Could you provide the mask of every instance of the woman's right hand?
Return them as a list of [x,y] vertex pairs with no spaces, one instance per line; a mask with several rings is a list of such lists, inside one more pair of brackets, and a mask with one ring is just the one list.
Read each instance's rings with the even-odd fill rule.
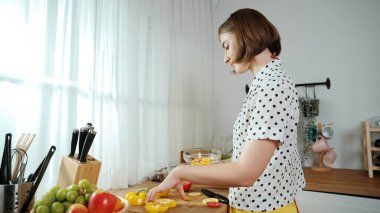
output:
[[171,171],[161,184],[149,190],[147,194],[146,202],[148,202],[153,201],[157,193],[160,192],[166,191],[172,189],[170,188],[174,188],[176,189],[183,200],[186,200],[186,196],[183,189],[183,180],[179,179],[176,174],[179,172],[180,168],[180,166],[178,166]]

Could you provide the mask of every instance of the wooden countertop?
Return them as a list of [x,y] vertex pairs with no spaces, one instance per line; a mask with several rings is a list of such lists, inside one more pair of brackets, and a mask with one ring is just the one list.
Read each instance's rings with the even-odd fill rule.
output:
[[374,175],[374,178],[368,178],[368,172],[363,170],[339,169],[333,169],[327,172],[322,172],[314,171],[309,168],[304,168],[304,173],[306,181],[306,186],[304,190],[311,191],[325,192],[341,194],[359,196],[380,199],[380,174]]
[[[304,168],[304,173],[306,181],[306,187],[303,189],[307,191],[312,191],[332,193],[357,196],[380,199],[380,174],[375,174],[373,179],[368,177],[368,172],[363,170],[339,169],[333,169],[327,172],[320,172],[314,171],[309,168]],[[177,195],[176,191],[172,190],[167,198],[173,199],[177,201],[177,206],[169,211],[172,213],[192,212],[203,213],[224,213],[228,212],[228,205],[223,204],[220,208],[211,208],[202,204],[202,200],[207,197],[202,194],[201,196],[191,197],[191,201],[184,201]],[[145,181],[140,184],[126,189],[109,191],[112,193],[119,196],[124,197],[126,193],[142,188],[151,188],[159,184],[157,182]],[[200,192],[200,188],[206,188],[212,190],[213,192],[221,194],[228,197],[228,189],[220,189],[208,187],[206,186],[193,184],[191,188],[190,192]],[[146,212],[143,206],[131,206],[128,211],[129,212],[141,213]]]
[[[195,196],[194,197],[188,196],[190,199],[189,201],[185,201],[181,199],[175,190],[171,190],[167,198],[174,199],[177,203],[176,207],[169,210],[170,213],[196,212],[199,213],[224,213],[228,212],[228,205],[224,204],[218,208],[214,208],[208,207],[202,203],[203,199],[207,198],[205,195]],[[160,183],[149,181],[145,181],[138,185],[121,190],[114,190],[109,192],[121,197],[124,197],[126,193],[131,191],[135,191],[141,188],[152,188]],[[193,184],[191,187],[190,192],[200,192],[202,188],[206,188],[216,193],[221,194],[228,197],[228,189],[218,189],[200,185]],[[131,206],[128,210],[128,212],[142,213],[146,212],[143,206]]]

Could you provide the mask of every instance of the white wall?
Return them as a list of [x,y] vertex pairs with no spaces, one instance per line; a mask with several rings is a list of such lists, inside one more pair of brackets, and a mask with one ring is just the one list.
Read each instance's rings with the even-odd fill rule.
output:
[[[320,101],[320,114],[317,121],[334,123],[335,137],[329,141],[336,147],[338,157],[333,167],[344,168],[361,169],[363,164],[360,137],[360,122],[370,117],[380,115],[380,85],[379,53],[380,47],[380,1],[376,0],[320,0],[316,1],[292,0],[265,1],[255,0],[246,1],[242,0],[215,0],[213,6],[213,24],[215,35],[213,51],[214,58],[213,77],[214,106],[215,112],[214,135],[227,135],[232,133],[232,125],[239,111],[242,100],[245,95],[244,85],[250,83],[253,77],[250,73],[239,76],[234,76],[229,73],[230,67],[223,63],[223,51],[218,42],[217,28],[230,14],[238,9],[247,7],[256,9],[263,13],[278,29],[282,38],[282,52],[281,57],[288,71],[296,83],[308,83],[325,81],[328,76],[333,84],[330,90],[321,86],[316,88],[316,94]],[[304,89],[298,88],[300,95],[304,96]]]

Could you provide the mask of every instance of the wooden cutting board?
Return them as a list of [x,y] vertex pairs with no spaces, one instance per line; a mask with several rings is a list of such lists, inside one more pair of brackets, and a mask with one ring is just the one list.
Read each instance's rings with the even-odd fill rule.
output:
[[[212,208],[207,206],[202,203],[203,199],[208,198],[202,194],[199,196],[188,196],[191,200],[187,201],[182,200],[175,190],[171,190],[167,198],[176,200],[177,206],[174,208],[169,209],[168,213],[181,213],[185,212],[210,213],[224,213],[228,212],[228,205],[224,204],[217,208]],[[140,184],[134,186],[127,189],[119,190],[113,190],[109,192],[118,196],[123,197],[129,192],[136,191],[141,188],[152,188],[158,185],[160,183],[149,181],[145,181]],[[199,185],[193,184],[189,192],[201,192],[201,188],[206,188],[216,193],[223,195],[227,197],[228,193],[228,189],[221,189],[211,188],[203,185]],[[131,206],[128,210],[128,212],[141,213],[146,213],[144,206]]]

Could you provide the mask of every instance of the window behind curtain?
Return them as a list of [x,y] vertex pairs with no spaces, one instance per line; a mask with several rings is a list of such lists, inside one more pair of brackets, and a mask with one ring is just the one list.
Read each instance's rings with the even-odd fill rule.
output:
[[4,29],[0,35],[0,134],[4,136],[8,132],[14,133],[13,145],[22,132],[34,132],[38,135],[28,151],[29,157],[26,174],[34,171],[52,144],[58,147],[38,192],[43,193],[56,183],[61,157],[69,153],[72,130],[92,121],[98,133],[89,153],[102,162],[101,172],[98,184],[100,188],[123,188],[149,177],[154,168],[179,163],[179,153],[182,149],[196,147],[210,147],[212,132],[212,104],[211,90],[212,86],[211,43],[216,34],[212,31],[210,2],[202,0],[155,1],[151,0],[128,1],[108,0],[55,1],[45,0],[22,1],[18,0],[0,1],[0,28]]

